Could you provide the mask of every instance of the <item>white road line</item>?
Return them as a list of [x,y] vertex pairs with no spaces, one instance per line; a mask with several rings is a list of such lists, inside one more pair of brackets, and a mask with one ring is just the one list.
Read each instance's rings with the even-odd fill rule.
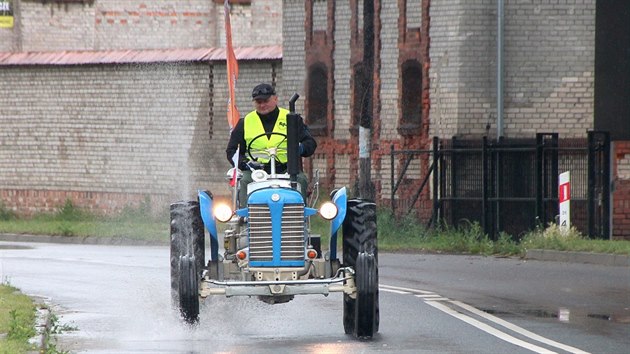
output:
[[428,298],[426,299],[433,298],[439,298],[442,296],[438,294],[415,294],[414,296],[418,297],[419,298]]
[[[437,296],[439,297],[431,298],[424,298],[425,301],[450,301],[450,299],[445,297]],[[418,295],[416,295],[416,297],[421,297]]]
[[381,288],[385,288],[393,290],[397,290],[404,291],[411,293],[428,294],[435,294],[434,292],[408,288],[402,287],[393,286],[380,284],[379,287]]
[[523,341],[508,334],[500,331],[475,319],[438,302],[439,301],[446,301],[469,312],[508,329],[523,336],[547,345],[575,354],[589,354],[589,352],[561,343],[552,340],[539,335],[492,315],[459,301],[446,298],[434,292],[416,289],[384,285],[380,284],[379,288],[383,291],[401,294],[412,294],[416,297],[423,299],[429,305],[459,319],[501,339],[528,349],[542,353],[554,353],[554,352],[527,342]]
[[482,311],[476,308],[456,300],[449,301],[450,302],[468,311],[520,334],[524,336],[545,344],[573,353],[580,354],[588,354],[588,352],[554,341],[536,334],[518,326]]
[[473,318],[458,312],[439,302],[426,300],[425,303],[441,311],[465,322],[487,333],[512,344],[516,345],[535,352],[548,354],[557,353],[542,347],[537,346],[514,337],[496,329]]
[[412,293],[405,291],[395,290],[382,287],[379,286],[379,290],[382,291],[389,292],[393,293],[402,294],[410,295]]

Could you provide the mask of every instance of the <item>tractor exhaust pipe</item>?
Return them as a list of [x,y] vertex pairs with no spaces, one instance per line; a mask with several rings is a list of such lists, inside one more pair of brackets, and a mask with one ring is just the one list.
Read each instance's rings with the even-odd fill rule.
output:
[[292,189],[297,189],[297,176],[300,172],[300,167],[299,138],[299,133],[301,130],[303,122],[301,116],[295,112],[295,103],[300,96],[295,92],[289,101],[289,108],[290,112],[287,116],[287,171],[290,176]]

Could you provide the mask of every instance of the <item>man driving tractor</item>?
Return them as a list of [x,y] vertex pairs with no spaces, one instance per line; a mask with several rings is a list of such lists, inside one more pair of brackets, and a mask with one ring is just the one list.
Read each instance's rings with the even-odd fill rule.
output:
[[[228,161],[234,166],[233,158],[235,153],[239,150],[238,167],[242,172],[242,176],[239,191],[239,206],[244,207],[247,203],[247,185],[253,181],[251,174],[253,170],[262,168],[270,174],[270,159],[260,157],[253,160],[245,154],[248,149],[261,150],[275,145],[280,152],[276,158],[276,173],[281,174],[287,172],[287,156],[286,152],[287,144],[287,117],[289,110],[277,106],[278,99],[274,88],[270,84],[262,83],[254,87],[252,94],[255,109],[239,120],[231,133],[226,152]],[[300,119],[299,137],[298,135],[300,157],[309,157],[315,152],[317,145],[306,124]],[[300,186],[300,191],[306,201],[308,182],[300,164],[300,172],[297,176],[297,181]],[[267,134],[266,138],[259,138],[262,134]]]

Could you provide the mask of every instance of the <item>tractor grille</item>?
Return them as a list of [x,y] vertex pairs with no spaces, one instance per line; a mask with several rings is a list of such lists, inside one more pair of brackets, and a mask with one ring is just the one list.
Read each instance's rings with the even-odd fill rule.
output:
[[[281,261],[304,260],[304,204],[285,204],[282,215],[280,252],[281,252]],[[250,236],[249,245],[249,257],[250,261],[273,261],[272,221],[270,211],[268,205],[249,205],[249,232]]]

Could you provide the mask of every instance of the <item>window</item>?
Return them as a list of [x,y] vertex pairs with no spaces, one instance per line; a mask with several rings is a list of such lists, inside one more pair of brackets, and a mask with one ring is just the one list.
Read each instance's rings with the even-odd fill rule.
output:
[[319,63],[312,66],[309,71],[308,78],[307,114],[308,114],[307,120],[312,133],[316,135],[321,135],[326,134],[328,110],[328,70],[323,64]]
[[403,63],[401,68],[402,72],[401,115],[401,128],[407,128],[416,127],[421,124],[422,114],[422,69],[420,63],[415,59],[413,60],[409,60]]

